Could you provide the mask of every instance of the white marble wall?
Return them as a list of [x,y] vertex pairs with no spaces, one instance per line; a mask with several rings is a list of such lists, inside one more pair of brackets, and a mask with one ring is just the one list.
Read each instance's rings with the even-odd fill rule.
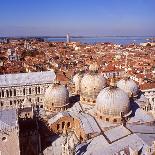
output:
[[44,94],[46,90],[50,84],[36,84],[34,85],[19,86],[13,87],[13,86],[2,88],[0,88],[0,109],[3,109],[15,107],[19,107],[20,105],[24,100],[25,96],[29,97],[28,98],[32,103],[32,104],[41,106],[42,104],[43,106]]

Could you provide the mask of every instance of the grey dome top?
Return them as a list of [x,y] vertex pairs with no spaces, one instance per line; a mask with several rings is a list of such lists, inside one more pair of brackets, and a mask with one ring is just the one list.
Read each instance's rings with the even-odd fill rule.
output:
[[44,99],[45,106],[50,106],[48,107],[52,106],[57,107],[62,107],[68,104],[69,100],[69,93],[66,87],[62,85],[58,84],[52,84],[52,85],[48,87],[45,93],[45,101]]
[[130,109],[130,103],[128,95],[124,91],[119,88],[115,88],[107,87],[108,88],[104,88],[99,94],[96,101],[96,110],[105,115],[120,116],[122,112],[124,114],[125,114],[129,113]]
[[117,86],[118,87],[123,90],[127,93],[128,93],[129,96],[134,95],[132,96],[137,96],[139,90],[138,86],[132,79],[128,78],[129,79],[120,79],[122,80],[118,81]]

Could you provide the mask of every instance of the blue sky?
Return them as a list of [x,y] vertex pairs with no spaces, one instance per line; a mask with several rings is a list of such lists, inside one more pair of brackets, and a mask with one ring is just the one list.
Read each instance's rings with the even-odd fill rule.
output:
[[66,33],[70,33],[73,35],[155,35],[155,0],[0,0],[0,36],[18,36],[41,35],[65,35]]

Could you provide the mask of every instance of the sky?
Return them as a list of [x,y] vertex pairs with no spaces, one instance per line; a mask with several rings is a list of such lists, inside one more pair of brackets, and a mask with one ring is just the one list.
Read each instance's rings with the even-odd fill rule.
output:
[[0,36],[58,36],[65,35],[68,33],[78,36],[79,35],[100,35],[109,35],[116,36],[114,35],[129,36],[155,36],[155,0],[0,0]]

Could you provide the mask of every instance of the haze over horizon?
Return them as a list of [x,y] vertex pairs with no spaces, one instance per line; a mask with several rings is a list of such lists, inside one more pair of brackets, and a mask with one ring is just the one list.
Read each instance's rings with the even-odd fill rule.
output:
[[0,17],[0,37],[7,36],[59,36],[66,35],[66,33],[70,33],[75,36],[83,35],[90,36],[97,36],[95,35],[101,36],[105,35],[114,36],[118,35],[121,36],[155,36],[155,10],[154,8],[155,4],[155,0],[109,0],[79,0],[75,1],[71,0],[32,0],[6,0],[1,2],[0,8],[1,12]]

